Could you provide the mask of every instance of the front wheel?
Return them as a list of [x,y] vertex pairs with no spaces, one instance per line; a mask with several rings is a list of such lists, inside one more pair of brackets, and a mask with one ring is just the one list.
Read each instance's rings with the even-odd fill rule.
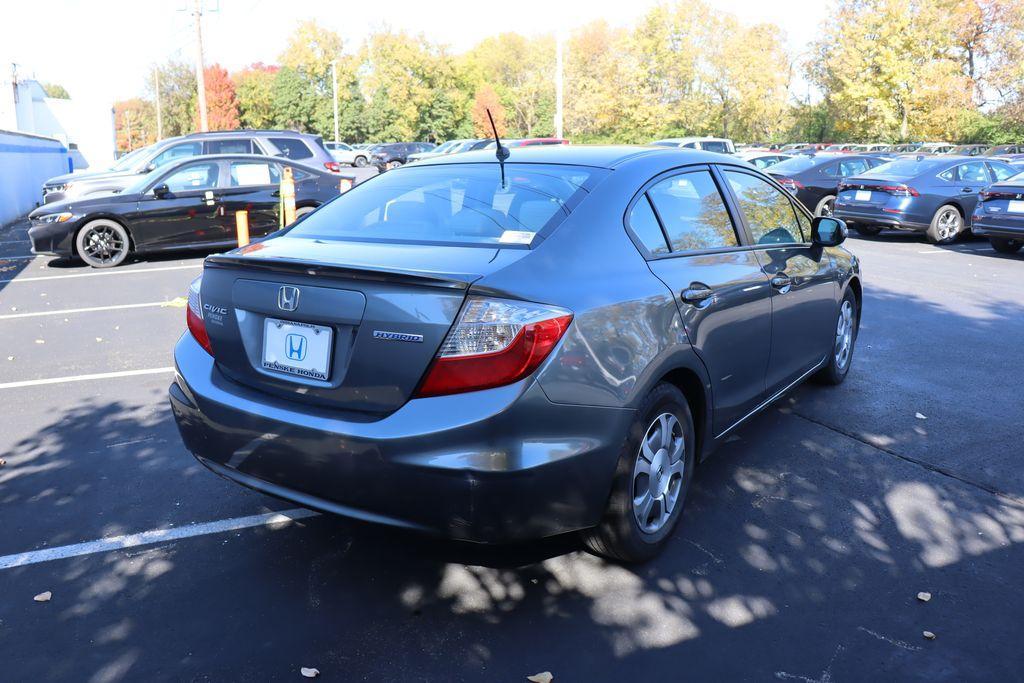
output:
[[1024,239],[1013,239],[990,237],[989,240],[993,248],[998,252],[1008,254],[1013,254],[1021,250],[1024,245]]
[[679,521],[692,480],[695,461],[695,436],[693,420],[686,398],[678,388],[668,383],[661,383],[655,387],[638,410],[627,434],[619,459],[606,511],[600,525],[584,534],[584,543],[592,552],[616,561],[639,562],[652,558],[661,551]]
[[354,161],[354,166],[361,168],[366,166],[368,162],[367,157],[363,156],[357,156]]
[[963,228],[963,218],[956,206],[948,205],[941,206],[934,216],[926,232],[929,241],[935,244],[950,244],[958,238]]
[[814,214],[816,216],[820,216],[831,217],[834,212],[836,197],[829,195],[822,198],[816,207]]
[[130,250],[130,240],[126,229],[115,221],[107,219],[97,219],[86,224],[78,233],[75,240],[77,254],[88,265],[95,268],[104,268],[116,266],[125,260]]
[[392,170],[397,168],[401,166],[403,162],[396,160],[392,160],[394,161],[389,161],[386,165],[387,170]]
[[839,308],[836,323],[834,342],[827,364],[816,374],[816,378],[823,384],[838,385],[844,381],[849,371],[859,327],[859,314],[856,297],[849,289],[844,296]]

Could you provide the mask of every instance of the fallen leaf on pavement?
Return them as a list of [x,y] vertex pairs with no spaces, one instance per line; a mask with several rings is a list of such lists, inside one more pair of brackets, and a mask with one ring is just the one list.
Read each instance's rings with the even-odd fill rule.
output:
[[46,591],[34,596],[34,601],[39,602],[47,602],[51,600],[52,595],[51,591]]
[[923,635],[925,639],[932,640],[933,640],[937,637],[936,636],[933,632],[929,631],[923,631]]
[[175,299],[168,301],[163,302],[161,305],[163,307],[167,307],[184,308],[187,304],[187,298],[183,297],[176,297]]
[[545,671],[540,673],[529,676],[527,676],[527,680],[533,683],[550,683],[553,679],[553,675],[549,672]]
[[926,602],[932,598],[931,593],[927,592],[920,592],[917,594],[917,598],[919,601]]
[[921,419],[923,420],[928,419],[927,416],[926,416],[919,412],[915,413],[915,415],[916,419]]
[[309,678],[313,678],[318,677],[320,673],[318,669],[314,668],[310,668],[302,667],[299,672],[305,677]]

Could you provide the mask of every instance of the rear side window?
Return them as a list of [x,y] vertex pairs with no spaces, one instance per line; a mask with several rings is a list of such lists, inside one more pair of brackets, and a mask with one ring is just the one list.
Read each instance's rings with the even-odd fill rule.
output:
[[673,251],[690,251],[739,246],[732,222],[716,184],[708,171],[698,171],[672,177],[657,183],[648,190],[648,194],[659,216]]
[[723,141],[704,141],[700,144],[703,150],[722,153],[729,153],[729,149],[727,143]]
[[991,163],[990,166],[994,174],[997,181],[1001,181],[1013,176],[1018,172],[1013,167],[1001,164]]
[[276,163],[260,161],[235,161],[230,163],[229,173],[230,187],[236,187],[255,186],[276,184],[280,182],[280,171]]
[[666,240],[656,216],[653,211],[647,196],[643,195],[635,204],[629,215],[629,225],[636,236],[652,254],[661,255],[669,252]]
[[746,220],[755,244],[775,244],[805,241],[795,207],[783,193],[765,181],[752,175],[725,170],[725,175],[734,193]]
[[206,142],[207,154],[243,154],[260,153],[258,149],[254,151],[251,139],[242,138],[240,139],[210,140]]
[[869,165],[864,159],[850,159],[841,161],[839,165],[839,171],[841,176],[844,177],[858,175],[868,170]]
[[313,156],[312,152],[303,141],[293,138],[276,137],[270,138],[270,142],[275,145],[285,157],[295,160],[309,158]]
[[552,229],[562,221],[605,172],[600,169],[562,165],[521,164],[505,163],[505,184],[503,184],[498,163],[410,166],[378,176],[355,187],[308,216],[289,232],[289,236],[339,240],[479,245],[530,245],[538,232]]

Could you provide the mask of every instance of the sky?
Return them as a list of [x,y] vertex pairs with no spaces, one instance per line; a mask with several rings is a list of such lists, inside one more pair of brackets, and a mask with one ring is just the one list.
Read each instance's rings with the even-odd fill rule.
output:
[[[553,31],[561,24],[567,31],[601,17],[614,26],[632,26],[657,0],[521,0],[489,3],[482,0],[381,0],[377,2],[325,0],[202,0],[206,65],[218,63],[232,71],[254,62],[275,63],[295,23],[311,18],[342,35],[348,51],[354,51],[369,32],[386,27],[426,35],[429,40],[448,44],[455,52],[465,51],[485,37],[509,30],[532,36]],[[0,0],[0,73],[8,80],[12,62],[17,63],[19,76],[63,84],[75,100],[102,105],[144,94],[149,66],[171,58],[193,60],[196,50],[191,0],[47,0],[43,15],[39,4],[22,0]],[[746,23],[772,22],[786,30],[790,52],[802,54],[827,15],[828,3],[819,0],[706,0],[715,10],[732,13]]]

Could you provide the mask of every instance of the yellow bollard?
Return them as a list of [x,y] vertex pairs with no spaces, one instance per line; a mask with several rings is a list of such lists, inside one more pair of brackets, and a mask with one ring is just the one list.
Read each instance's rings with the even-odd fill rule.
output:
[[280,192],[283,209],[283,225],[287,226],[295,221],[295,188],[292,170],[290,166],[284,165],[280,187]]
[[238,244],[239,247],[245,246],[250,243],[249,237],[248,214],[246,210],[235,211],[236,223],[236,229]]

